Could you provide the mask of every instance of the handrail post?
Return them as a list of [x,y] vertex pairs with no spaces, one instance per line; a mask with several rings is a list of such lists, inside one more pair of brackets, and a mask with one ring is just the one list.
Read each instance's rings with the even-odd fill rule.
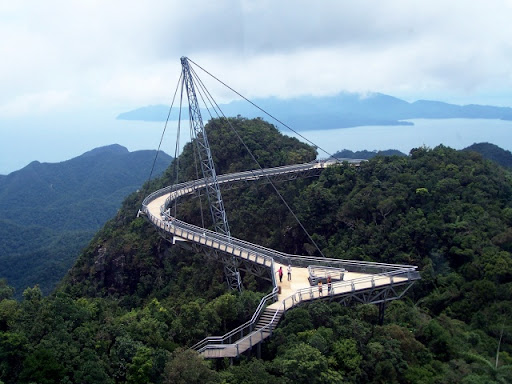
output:
[[[273,304],[279,302],[279,297],[273,269],[275,262],[292,264],[298,267],[306,267],[315,280],[327,276],[328,272],[334,277],[336,268],[339,272],[340,281],[332,285],[331,294],[335,296],[349,294],[348,287],[353,291],[366,289],[370,280],[372,288],[385,288],[387,284],[404,284],[403,280],[405,276],[409,282],[421,277],[414,266],[340,260],[325,258],[320,259],[312,257],[291,255],[269,249],[234,238],[206,230],[208,236],[204,235],[205,229],[183,222],[171,216],[163,210],[174,200],[181,196],[196,192],[201,188],[207,188],[210,184],[202,179],[163,188],[152,193],[145,198],[142,204],[142,209],[147,219],[157,228],[166,232],[174,237],[193,241],[201,245],[214,248],[226,253],[233,257],[239,257],[270,268],[274,288],[264,299],[250,320],[220,337],[213,337],[205,339],[197,345],[201,350],[220,351],[235,342],[237,355],[240,354],[239,338],[249,338],[250,347],[255,345],[253,338],[256,334],[255,327],[265,306],[270,300]],[[251,177],[261,177],[265,175],[280,175],[292,172],[302,172],[312,165],[283,166],[272,170],[243,172],[218,178],[229,185],[238,180],[246,180]],[[317,298],[318,288],[314,285],[297,291],[281,301],[280,310],[286,311],[305,300]],[[366,272],[375,276],[368,276],[344,283],[345,273],[349,272]],[[258,331],[262,341],[267,334],[266,328],[272,335],[276,316],[266,327]],[[165,199],[165,205],[156,204],[156,200],[161,201]],[[161,219],[158,213],[166,213]],[[317,270],[311,267],[316,263]],[[379,278],[379,285],[375,283]]]

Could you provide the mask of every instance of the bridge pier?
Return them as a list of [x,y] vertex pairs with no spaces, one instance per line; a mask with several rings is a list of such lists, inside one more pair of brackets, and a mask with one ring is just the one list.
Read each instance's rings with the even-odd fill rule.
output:
[[224,272],[227,282],[229,289],[237,290],[242,293],[243,288],[240,273],[237,266],[236,260],[232,259],[224,264]]
[[381,327],[383,325],[385,313],[386,303],[386,301],[383,301],[378,304],[379,313],[378,322],[378,323]]
[[[314,300],[335,300],[346,306],[359,303],[378,304],[379,311],[378,322],[382,325],[384,321],[386,302],[401,298],[420,277],[415,266],[386,264],[291,255],[269,249],[231,237],[229,233],[220,231],[214,232],[183,222],[163,211],[179,196],[190,194],[198,189],[208,187],[209,180],[193,181],[162,189],[151,194],[143,202],[143,211],[146,217],[159,231],[162,237],[171,242],[194,251],[202,251],[213,259],[231,267],[232,275],[240,270],[273,283],[274,289],[262,302],[266,309],[277,311],[279,307],[285,311],[303,302]],[[232,365],[234,356],[238,357],[250,348],[256,346],[256,354],[261,355],[261,343],[265,338],[270,337],[282,314],[261,320],[264,306],[258,308],[257,316],[243,330],[234,344],[230,333],[220,338],[230,342],[222,348],[216,338],[212,343],[207,338],[192,348],[201,352],[205,358],[229,358]],[[342,280],[332,284],[332,295],[318,296],[318,289],[304,277],[305,287],[296,284],[298,276],[297,268],[306,269],[317,264],[335,268],[343,268],[347,270]],[[250,180],[272,174],[303,171],[316,168],[316,163],[292,166],[280,167],[256,174],[252,172],[244,172],[223,176],[221,181]],[[292,259],[294,264],[293,284],[297,285],[285,295],[278,296],[274,270],[276,264],[287,265]],[[260,322],[260,329],[255,331],[253,327]],[[255,333],[250,336],[246,331]],[[266,326],[268,330],[260,330]],[[270,301],[274,304],[265,305]]]

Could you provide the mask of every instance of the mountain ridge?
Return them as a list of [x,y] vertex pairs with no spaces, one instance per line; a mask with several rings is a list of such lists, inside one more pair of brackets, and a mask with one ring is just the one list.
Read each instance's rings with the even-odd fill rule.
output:
[[[301,178],[277,185],[327,257],[418,265],[422,278],[400,300],[391,302],[381,314],[377,306],[329,300],[313,302],[290,310],[262,348],[239,360],[208,364],[189,347],[206,336],[224,334],[250,319],[262,296],[269,291],[270,283],[251,275],[243,275],[244,291],[229,292],[224,280],[222,264],[196,249],[181,249],[164,240],[149,222],[135,214],[148,193],[169,184],[178,176],[180,181],[196,177],[192,144],[186,144],[179,161],[174,161],[164,175],[147,188],[128,195],[117,212],[94,237],[54,293],[44,298],[39,287],[26,288],[21,302],[12,299],[12,290],[0,277],[0,383],[177,383],[362,383],[454,383],[458,384],[512,382],[511,308],[512,292],[512,173],[474,153],[459,151],[441,145],[433,149],[422,147],[412,150],[408,156],[377,157],[354,167],[346,163],[325,169],[318,178]],[[313,247],[270,184],[255,184],[222,192],[234,236],[288,253],[309,254]],[[277,136],[275,126],[263,132],[260,121],[239,121],[241,134],[257,138],[259,143],[250,143],[265,167],[283,163],[310,161],[315,151],[291,139]],[[213,154],[220,163],[219,174],[245,169],[251,159],[236,150],[233,130],[223,126],[209,137]],[[185,200],[177,207],[180,219],[200,221],[200,197]]]
[[509,150],[505,150],[494,144],[486,142],[484,143],[475,143],[470,146],[463,149],[465,151],[472,151],[477,152],[487,159],[495,162],[506,168],[512,168],[512,154]]
[[[331,129],[373,125],[413,125],[413,122],[405,120],[424,118],[428,119],[469,118],[512,120],[512,108],[474,104],[460,105],[431,100],[418,100],[411,103],[393,96],[380,93],[372,93],[365,95],[345,92],[332,96],[317,97],[305,96],[288,99],[281,99],[274,97],[253,100],[261,109],[268,110],[271,114],[295,129],[302,130]],[[169,107],[162,105],[150,105],[119,114],[116,119],[123,120],[165,121],[169,115]],[[261,117],[271,122],[269,117],[261,111],[245,101],[238,100],[225,104],[219,104],[220,108],[226,116],[234,116],[241,115],[251,118]],[[170,115],[170,120],[177,120],[178,112],[175,108]]]
[[[124,198],[141,187],[148,177],[157,151],[151,150],[129,152],[127,148],[117,144],[113,144],[88,151],[81,155],[58,163],[42,163],[35,160],[23,168],[0,178],[0,208],[3,214],[0,220],[0,247],[3,251],[0,255],[0,277],[6,277],[19,293],[27,286],[38,282],[45,293],[49,292],[73,262],[75,257],[104,223],[114,215]],[[161,151],[155,166],[154,174],[159,175],[168,167],[172,158]],[[52,271],[53,276],[48,276],[46,269]],[[39,279],[40,273],[44,273],[45,279]]]

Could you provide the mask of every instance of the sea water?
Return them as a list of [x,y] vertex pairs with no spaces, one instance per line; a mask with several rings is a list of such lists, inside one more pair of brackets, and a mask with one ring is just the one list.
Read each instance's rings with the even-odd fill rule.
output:
[[345,149],[354,151],[361,150],[377,150],[396,149],[408,154],[411,149],[423,146],[433,148],[441,144],[456,149],[462,149],[475,143],[486,142],[494,144],[506,150],[512,151],[512,121],[485,119],[414,119],[409,121],[414,125],[390,126],[365,126],[349,128],[303,131],[298,132],[303,138],[294,133],[282,132],[305,142],[311,142],[318,146],[319,157],[327,157],[325,151],[330,154]]
[[[0,176],[21,168],[34,160],[42,162],[57,162],[70,159],[99,146],[117,144],[125,146],[131,151],[146,149],[160,149],[171,156],[180,155],[184,145],[190,140],[190,131],[188,121],[182,121],[180,128],[174,120],[167,125],[163,122],[148,122],[115,120],[111,113],[87,118],[27,121],[5,123],[0,120],[0,129],[2,136],[0,143]],[[362,150],[375,150],[396,149],[408,154],[412,148],[423,146],[432,148],[440,144],[457,149],[461,149],[479,142],[489,142],[512,152],[512,121],[484,119],[415,119],[410,121],[414,125],[400,126],[366,126],[336,129],[300,131],[301,138],[285,128],[281,131],[287,135],[297,137],[302,141],[318,146],[319,157],[324,158],[346,148],[353,151]],[[180,130],[180,142],[176,145],[177,131]]]

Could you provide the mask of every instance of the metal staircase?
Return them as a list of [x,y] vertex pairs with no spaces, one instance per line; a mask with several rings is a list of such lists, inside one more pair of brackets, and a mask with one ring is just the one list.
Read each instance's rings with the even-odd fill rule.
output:
[[[302,303],[317,299],[337,300],[346,305],[354,303],[380,303],[401,298],[420,276],[415,266],[302,256],[286,254],[219,233],[207,230],[181,221],[170,215],[168,208],[172,200],[181,196],[194,194],[197,189],[205,188],[208,182],[202,179],[167,187],[153,193],[144,200],[141,212],[157,229],[163,237],[174,243],[185,243],[193,247],[215,250],[215,254],[222,262],[224,254],[228,262],[234,257],[249,273],[253,273],[249,266],[257,267],[268,272],[274,287],[273,291],[263,299],[251,320],[223,336],[214,336],[206,338],[193,347],[206,358],[238,357],[242,353],[252,348],[271,335],[284,311]],[[294,174],[322,169],[329,164],[320,162],[266,169],[258,172],[251,171],[219,176],[219,185],[250,181],[255,181],[268,175],[276,175]],[[294,281],[296,281],[299,268],[308,273],[304,280],[307,286],[299,287],[293,291],[279,295],[275,275],[275,263],[286,265],[290,264],[295,268]],[[310,283],[316,278],[321,278],[322,273],[331,273],[333,280],[331,293],[327,296],[327,291],[321,296],[316,286]],[[272,309],[273,316],[271,321],[267,322]],[[339,273],[339,279],[333,272]]]
[[[223,263],[228,284],[233,289],[242,290],[239,269],[271,281],[274,288],[271,293],[264,297],[250,320],[222,336],[207,337],[192,347],[206,358],[238,357],[272,335],[284,312],[302,303],[314,300],[337,300],[346,305],[353,303],[382,303],[400,298],[420,277],[415,266],[377,263],[293,255],[273,250],[232,237],[222,199],[221,188],[230,188],[249,182],[266,182],[290,180],[299,177],[318,176],[322,170],[337,161],[322,161],[241,172],[217,176],[211,151],[202,119],[194,85],[195,75],[190,67],[188,59],[184,57],[182,61],[183,83],[187,91],[191,128],[203,178],[166,187],[152,193],[144,199],[140,213],[145,216],[157,229],[162,236],[174,244],[178,243],[211,255]],[[214,232],[182,221],[171,215],[170,205],[177,202],[179,196],[192,195],[202,190],[206,191],[212,218]],[[287,286],[283,294],[275,279],[275,263],[283,266],[292,265],[295,269],[295,277],[302,270],[304,285]],[[323,295],[316,285],[317,281],[324,281],[329,276],[333,281]],[[353,165],[358,166],[359,161],[355,161]]]
[[283,310],[278,310],[267,307],[262,314],[258,322],[255,326],[255,331],[262,330],[271,334],[277,325],[284,312]]
[[283,310],[266,307],[253,329],[248,335],[237,340],[231,344],[207,344],[198,349],[196,346],[192,347],[192,348],[197,350],[205,358],[230,358],[237,357],[256,346],[267,338],[270,337],[277,326],[284,312]]

